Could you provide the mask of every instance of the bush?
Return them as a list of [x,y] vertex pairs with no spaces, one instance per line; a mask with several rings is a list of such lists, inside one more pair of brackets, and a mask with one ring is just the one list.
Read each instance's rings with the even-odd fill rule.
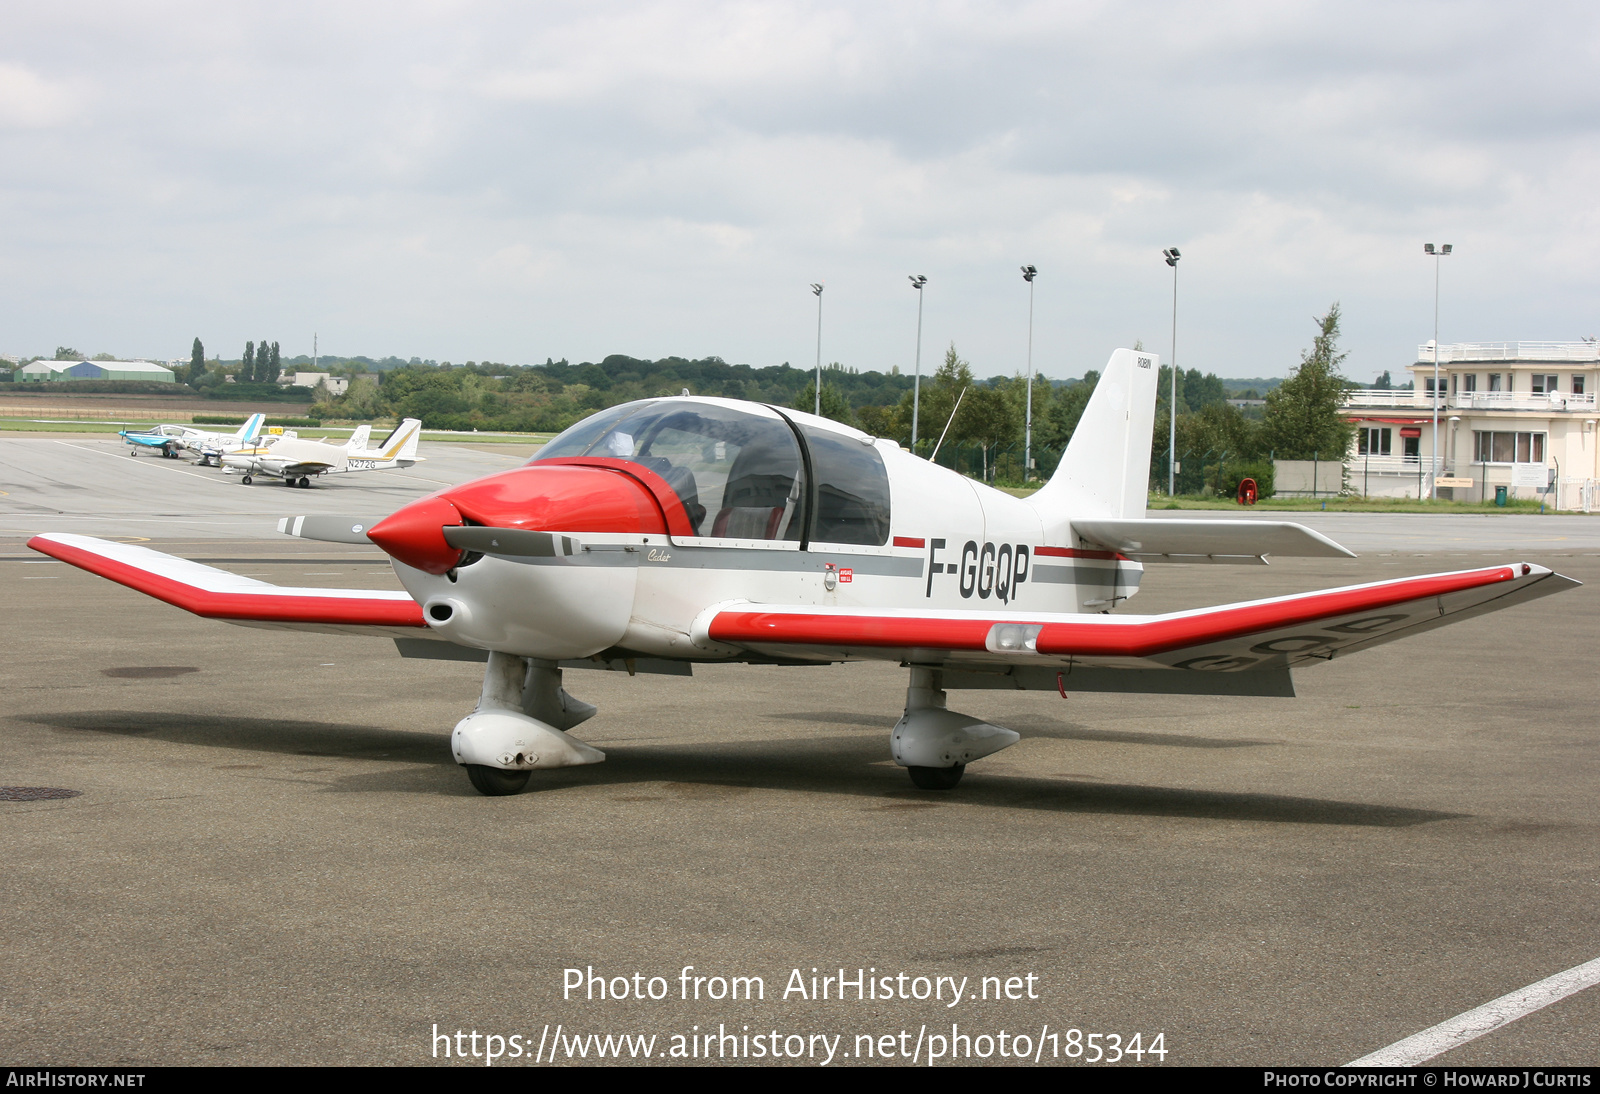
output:
[[1255,480],[1259,498],[1272,497],[1275,491],[1275,467],[1271,460],[1255,459],[1251,460],[1230,461],[1208,474],[1207,485],[1214,487],[1218,496],[1236,498],[1241,480],[1248,477]]
[[[241,425],[247,420],[246,416],[206,415],[196,414],[191,419],[193,424],[230,425],[236,426]],[[269,426],[320,428],[323,424],[320,419],[304,418],[269,418],[265,419],[265,424]]]

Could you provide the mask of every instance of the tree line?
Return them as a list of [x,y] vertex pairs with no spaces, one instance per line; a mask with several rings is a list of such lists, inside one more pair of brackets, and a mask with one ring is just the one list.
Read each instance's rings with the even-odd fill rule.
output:
[[[311,416],[326,419],[420,418],[428,428],[555,432],[606,406],[643,398],[691,393],[756,401],[810,411],[816,404],[815,371],[786,364],[757,368],[716,358],[647,360],[612,354],[599,362],[554,361],[529,367],[474,361],[460,367],[414,361],[354,379],[344,395],[318,394]],[[1171,405],[1171,368],[1160,370],[1151,469],[1152,488],[1166,488],[1169,423],[1177,412],[1178,494],[1232,493],[1246,474],[1270,491],[1273,459],[1342,459],[1355,429],[1341,411],[1341,399],[1351,384],[1338,371],[1346,356],[1338,347],[1341,310],[1337,303],[1316,320],[1316,334],[1292,375],[1265,394],[1265,406],[1248,411],[1230,404],[1224,381],[1214,374],[1179,370],[1176,408]],[[916,410],[918,451],[927,455],[943,436],[940,460],[992,481],[1021,482],[1028,381],[1022,376],[978,378],[953,344],[932,374],[924,377]],[[824,415],[910,446],[914,378],[897,370],[861,372],[835,365],[823,369],[821,406]],[[1080,380],[1054,381],[1035,376],[1032,387],[1033,453],[1037,478],[1052,474],[1100,377],[1092,371]],[[248,345],[245,358],[259,378],[278,368],[277,344]]]

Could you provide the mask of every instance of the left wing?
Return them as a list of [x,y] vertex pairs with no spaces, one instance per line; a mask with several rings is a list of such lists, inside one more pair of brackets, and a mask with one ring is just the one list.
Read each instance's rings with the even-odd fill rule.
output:
[[145,548],[78,535],[53,533],[34,536],[28,547],[195,614],[244,626],[429,639],[437,637],[425,623],[420,605],[404,592],[278,586]]
[[793,605],[725,604],[709,610],[695,623],[696,642],[731,646],[768,656],[825,660],[884,659],[993,672],[1011,669],[1047,669],[1051,677],[1078,666],[1091,670],[1155,670],[1165,675],[1177,670],[1250,674],[1315,663],[1571,588],[1581,584],[1542,567],[1520,562],[1483,569],[1422,576],[1153,616],[839,608]]

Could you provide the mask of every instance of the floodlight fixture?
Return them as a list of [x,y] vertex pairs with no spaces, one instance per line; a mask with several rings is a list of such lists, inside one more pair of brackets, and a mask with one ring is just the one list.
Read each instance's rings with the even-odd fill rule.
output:
[[[1432,411],[1433,469],[1435,479],[1440,466],[1440,454],[1438,438],[1439,404],[1441,393],[1438,329],[1439,323],[1440,279],[1440,258],[1452,254],[1453,244],[1443,244],[1436,251],[1434,243],[1426,243],[1424,249],[1426,254],[1435,258],[1436,272],[1434,322],[1434,337],[1432,341],[1433,363],[1433,390],[1431,394]],[[1437,498],[1437,486],[1430,486],[1430,496]]]
[[918,292],[918,309],[914,374],[913,411],[911,434],[911,450],[915,455],[918,436],[918,420],[920,412],[920,346],[922,325],[923,289],[928,279],[924,274],[908,275],[912,287]]
[[814,412],[817,416],[821,417],[820,396],[822,383],[820,359],[821,355],[822,315],[822,296],[824,289],[824,283],[812,283],[810,287],[818,301],[816,352],[816,368],[815,401]]
[[1033,461],[1031,455],[1031,424],[1033,375],[1031,359],[1032,352],[1034,304],[1034,280],[1038,272],[1034,264],[1026,264],[1021,267],[1022,276],[1029,286],[1029,302],[1027,356],[1027,381],[1025,415],[1025,446],[1023,476],[1024,483],[1029,481]]
[[1173,269],[1173,295],[1172,350],[1169,366],[1171,370],[1171,392],[1169,402],[1169,498],[1175,494],[1176,456],[1176,410],[1177,388],[1176,347],[1177,297],[1177,267],[1181,254],[1177,246],[1172,246],[1162,251],[1166,264]]

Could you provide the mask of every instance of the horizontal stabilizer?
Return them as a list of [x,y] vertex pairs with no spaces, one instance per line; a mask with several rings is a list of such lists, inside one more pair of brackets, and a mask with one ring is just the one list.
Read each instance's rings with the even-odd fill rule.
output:
[[365,533],[383,518],[352,517],[323,514],[282,517],[276,526],[279,532],[296,537],[327,542],[372,545]]
[[1193,562],[1226,561],[1256,562],[1260,556],[1275,555],[1282,557],[1355,557],[1355,553],[1316,531],[1298,523],[1247,520],[1156,519],[1072,520],[1072,530],[1083,546],[1097,546],[1113,550],[1140,562]]
[[53,533],[35,536],[27,542],[30,548],[202,617],[244,624],[393,636],[398,628],[430,635],[419,604],[404,592],[278,586],[145,548],[73,534]]

